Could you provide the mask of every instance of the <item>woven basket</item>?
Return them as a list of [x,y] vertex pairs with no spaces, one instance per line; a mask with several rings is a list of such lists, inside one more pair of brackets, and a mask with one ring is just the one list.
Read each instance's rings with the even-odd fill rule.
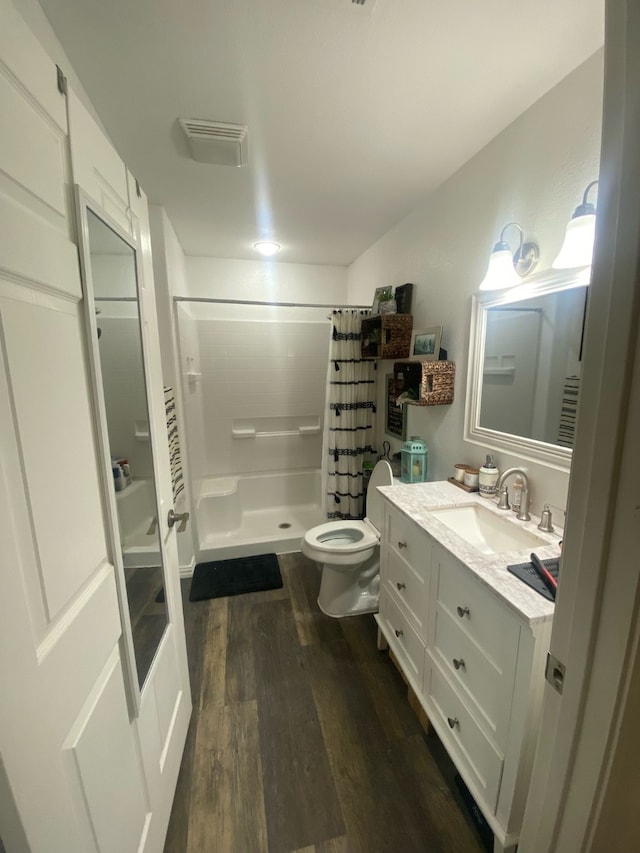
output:
[[[394,376],[397,392],[410,387],[419,389],[419,399],[414,401],[407,401],[414,405],[426,406],[452,404],[454,397],[455,363],[451,361],[402,361],[394,363]],[[398,380],[399,374],[402,374],[402,381]]]
[[384,314],[364,318],[362,322],[362,358],[379,358],[388,359],[405,358],[409,355],[413,323],[413,315]]

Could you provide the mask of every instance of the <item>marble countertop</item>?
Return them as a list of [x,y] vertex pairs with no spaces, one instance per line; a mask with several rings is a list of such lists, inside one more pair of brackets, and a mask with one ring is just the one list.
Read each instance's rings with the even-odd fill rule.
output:
[[[536,529],[540,518],[532,516],[532,520],[528,522],[517,521],[515,513],[497,509],[497,501],[480,497],[478,493],[468,493],[446,481],[379,487],[380,491],[391,504],[416,523],[466,566],[481,582],[492,590],[519,616],[527,620],[529,624],[549,621],[553,618],[554,605],[507,570],[508,565],[529,562],[531,549],[542,559],[559,556],[562,532],[545,533]],[[518,527],[530,531],[548,544],[491,555],[483,554],[431,514],[432,510],[476,503]]]

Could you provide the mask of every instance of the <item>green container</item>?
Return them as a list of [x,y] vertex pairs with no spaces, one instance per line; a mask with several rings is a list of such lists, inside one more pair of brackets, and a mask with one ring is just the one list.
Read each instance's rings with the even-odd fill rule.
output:
[[417,436],[413,436],[405,442],[401,450],[401,481],[405,483],[413,483],[426,481],[427,471],[427,460],[428,450],[426,445],[422,439]]

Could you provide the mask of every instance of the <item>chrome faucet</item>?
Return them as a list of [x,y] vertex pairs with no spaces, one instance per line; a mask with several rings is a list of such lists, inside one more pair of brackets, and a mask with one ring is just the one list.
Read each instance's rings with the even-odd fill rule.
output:
[[508,510],[510,507],[507,488],[505,483],[508,478],[513,475],[520,475],[523,480],[523,485],[520,508],[516,518],[522,521],[528,521],[532,518],[529,513],[529,483],[527,473],[522,469],[513,467],[508,469],[501,474],[497,482],[496,487],[498,494],[498,508]]

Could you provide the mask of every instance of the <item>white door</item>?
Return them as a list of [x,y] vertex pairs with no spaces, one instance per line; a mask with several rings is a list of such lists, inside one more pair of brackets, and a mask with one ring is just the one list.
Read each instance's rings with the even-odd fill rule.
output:
[[[160,850],[165,835],[191,711],[191,706],[176,539],[176,525],[169,525],[169,513],[174,510],[158,336],[146,198],[132,178],[131,183],[131,237],[79,188],[77,200],[86,315],[89,329],[90,357],[95,385],[95,405],[102,454],[104,496],[121,600],[121,614],[125,632],[130,697],[139,735],[152,815],[146,851]],[[133,479],[130,485],[115,493],[110,460],[126,455]],[[157,604],[156,594],[162,589],[165,601]]]
[[175,699],[185,685],[177,682],[180,618],[172,584],[166,589],[173,621],[163,638],[167,652],[158,654],[153,664],[172,671],[140,696],[139,718],[131,714],[136,702],[128,683],[113,550],[104,533],[107,513],[102,486],[103,473],[93,417],[74,224],[65,97],[58,89],[56,69],[8,0],[0,0],[0,395],[0,684],[0,838],[9,853],[123,853],[161,850],[170,804],[166,794],[175,782],[181,746],[168,732],[186,729],[187,703]]
[[[637,48],[640,25],[640,6],[629,2],[606,3],[606,42],[603,129],[596,243],[585,342],[581,396],[570,484],[562,570],[551,641],[551,655],[566,667],[561,694],[547,684],[538,745],[519,849],[524,853],[553,853],[633,851],[640,850],[640,823],[637,818],[637,732],[640,632],[640,502],[638,498],[640,471],[640,349],[638,339],[640,244],[640,55]],[[631,771],[624,781],[616,773],[616,759],[623,755]],[[622,724],[629,713],[634,717],[629,730]]]

